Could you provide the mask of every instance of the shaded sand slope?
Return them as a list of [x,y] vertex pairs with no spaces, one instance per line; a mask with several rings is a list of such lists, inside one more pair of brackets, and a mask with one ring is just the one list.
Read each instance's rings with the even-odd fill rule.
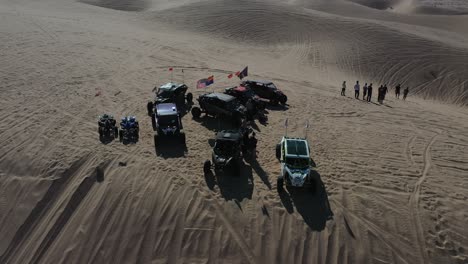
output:
[[[468,50],[464,48],[454,47],[447,43],[424,38],[421,34],[415,35],[408,32],[398,30],[397,25],[392,26],[377,24],[370,21],[363,21],[337,17],[313,11],[306,11],[296,8],[259,2],[247,2],[240,4],[231,4],[220,1],[194,4],[155,14],[154,18],[176,25],[180,28],[211,35],[220,36],[240,42],[258,44],[274,47],[283,44],[293,48],[294,55],[290,50],[287,56],[302,67],[312,65],[322,68],[331,67],[358,79],[371,81],[379,85],[387,83],[392,87],[401,82],[411,87],[414,92],[424,97],[466,105],[468,98],[466,79],[468,75],[467,58]],[[324,69],[323,82],[338,81],[333,77],[324,78],[332,70]],[[199,10],[210,10],[210,12],[200,14]]]
[[[0,65],[0,237],[0,263],[368,263],[466,263],[468,256],[467,210],[468,130],[466,109],[421,100],[412,95],[406,103],[388,96],[385,106],[339,96],[335,86],[344,78],[378,76],[379,71],[360,62],[366,58],[368,63],[380,60],[371,55],[391,56],[392,48],[370,38],[381,50],[373,52],[370,45],[352,39],[346,28],[363,35],[371,32],[414,51],[406,56],[421,59],[428,66],[430,60],[418,53],[417,46],[399,39],[407,36],[435,58],[429,49],[446,50],[454,60],[445,62],[447,70],[462,74],[464,50],[400,32],[396,29],[353,21],[348,18],[332,19],[323,13],[267,6],[274,12],[296,22],[298,30],[289,23],[277,21],[268,22],[265,15],[245,30],[245,43],[238,28],[233,36],[216,35],[194,18],[182,32],[172,28],[180,22],[154,12],[128,13],[73,2],[2,2],[0,30],[0,47],[2,58]],[[216,82],[212,89],[218,91],[237,82],[224,76],[246,65],[251,66],[252,78],[271,79],[289,95],[289,109],[269,108],[269,125],[255,124],[259,141],[257,162],[244,163],[240,177],[203,177],[201,163],[210,156],[210,143],[220,124],[209,117],[195,122],[188,113],[183,119],[187,136],[187,150],[165,146],[155,151],[150,122],[145,115],[145,107],[153,86],[169,80],[168,66],[175,66],[174,79],[181,80],[180,67],[185,69],[185,80],[195,94],[202,93],[193,88],[197,79],[215,74]],[[312,155],[324,185],[316,195],[290,190],[280,197],[275,190],[279,166],[273,148],[282,135],[285,118],[289,118],[289,134],[302,136],[305,121],[312,123],[309,134]],[[141,139],[136,145],[124,145],[118,142],[100,143],[96,129],[96,116],[109,111],[117,117],[134,113],[141,121]],[[264,23],[271,23],[284,38],[294,36],[297,42],[277,41],[262,32]],[[315,44],[304,31],[308,26],[323,38]],[[192,16],[191,5],[177,10]],[[353,48],[361,47],[359,55],[348,55]],[[223,20],[215,20],[223,29]]]

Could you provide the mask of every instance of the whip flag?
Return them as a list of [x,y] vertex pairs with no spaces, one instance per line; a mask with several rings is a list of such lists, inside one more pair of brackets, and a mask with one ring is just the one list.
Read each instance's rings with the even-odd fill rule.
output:
[[242,71],[238,72],[236,72],[236,76],[240,78],[241,80],[245,77],[248,76],[248,66],[246,66]]

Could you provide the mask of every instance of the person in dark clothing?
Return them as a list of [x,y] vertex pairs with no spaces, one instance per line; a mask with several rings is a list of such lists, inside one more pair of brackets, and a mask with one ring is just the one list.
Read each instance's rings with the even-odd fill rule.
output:
[[253,120],[256,113],[256,109],[255,104],[252,99],[249,99],[246,104],[246,116],[248,121],[252,121]]
[[386,94],[388,91],[387,85],[385,84],[383,88],[382,96],[381,100],[382,102],[382,104],[385,99]]
[[406,100],[406,98],[409,92],[409,87],[407,87],[406,89],[405,87],[403,94],[404,92],[403,96],[403,100]]
[[383,89],[383,85],[381,85],[378,89],[378,102],[381,103],[382,103],[382,97]]
[[341,96],[345,96],[346,85],[346,81],[343,81],[341,93]]
[[367,101],[369,102],[371,101],[373,86],[372,88],[372,83],[370,83],[369,87],[368,85],[367,94]]
[[395,88],[395,94],[397,99],[399,99],[401,88],[401,84],[398,84]]

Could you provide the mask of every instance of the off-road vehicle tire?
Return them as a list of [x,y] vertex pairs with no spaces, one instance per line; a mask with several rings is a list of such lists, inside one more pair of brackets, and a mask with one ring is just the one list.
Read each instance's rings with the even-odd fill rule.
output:
[[122,142],[123,142],[123,130],[120,130],[118,134],[119,134],[119,141]]
[[154,140],[155,147],[157,148],[159,144],[159,139],[157,134],[155,134],[153,138]]
[[148,116],[152,116],[154,109],[154,103],[150,101],[150,102],[147,103],[147,110]]
[[211,162],[210,160],[206,160],[204,163],[203,168],[204,174],[208,174],[211,170]]
[[279,102],[283,105],[285,105],[287,101],[287,97],[288,96],[284,95],[279,98]]
[[149,116],[151,116],[151,120],[153,131],[156,131],[157,129],[156,125],[155,114],[153,113]]
[[179,138],[180,142],[184,145],[186,144],[186,135],[184,131],[180,131],[179,134]]
[[118,128],[116,127],[114,127],[114,138],[117,138],[118,136]]
[[201,109],[198,107],[193,107],[191,111],[193,118],[196,119],[200,118],[201,114]]
[[281,144],[276,144],[276,157],[279,161],[281,157]]

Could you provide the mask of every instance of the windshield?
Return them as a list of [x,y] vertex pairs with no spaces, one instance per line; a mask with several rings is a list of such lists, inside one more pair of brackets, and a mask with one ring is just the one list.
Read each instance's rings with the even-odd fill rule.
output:
[[288,166],[295,169],[303,169],[308,167],[309,165],[309,159],[305,158],[295,158],[287,157],[285,161]]
[[270,83],[266,85],[267,87],[273,90],[276,90],[278,88],[272,83]]
[[159,89],[158,92],[158,97],[167,98],[171,97],[171,93],[172,94],[169,90],[165,90]]
[[234,154],[235,150],[235,142],[233,141],[216,141],[214,149],[215,154],[216,154],[220,156],[229,156]]
[[169,115],[165,116],[159,116],[158,118],[158,122],[159,126],[167,127],[172,126],[178,126],[177,117],[176,115]]

